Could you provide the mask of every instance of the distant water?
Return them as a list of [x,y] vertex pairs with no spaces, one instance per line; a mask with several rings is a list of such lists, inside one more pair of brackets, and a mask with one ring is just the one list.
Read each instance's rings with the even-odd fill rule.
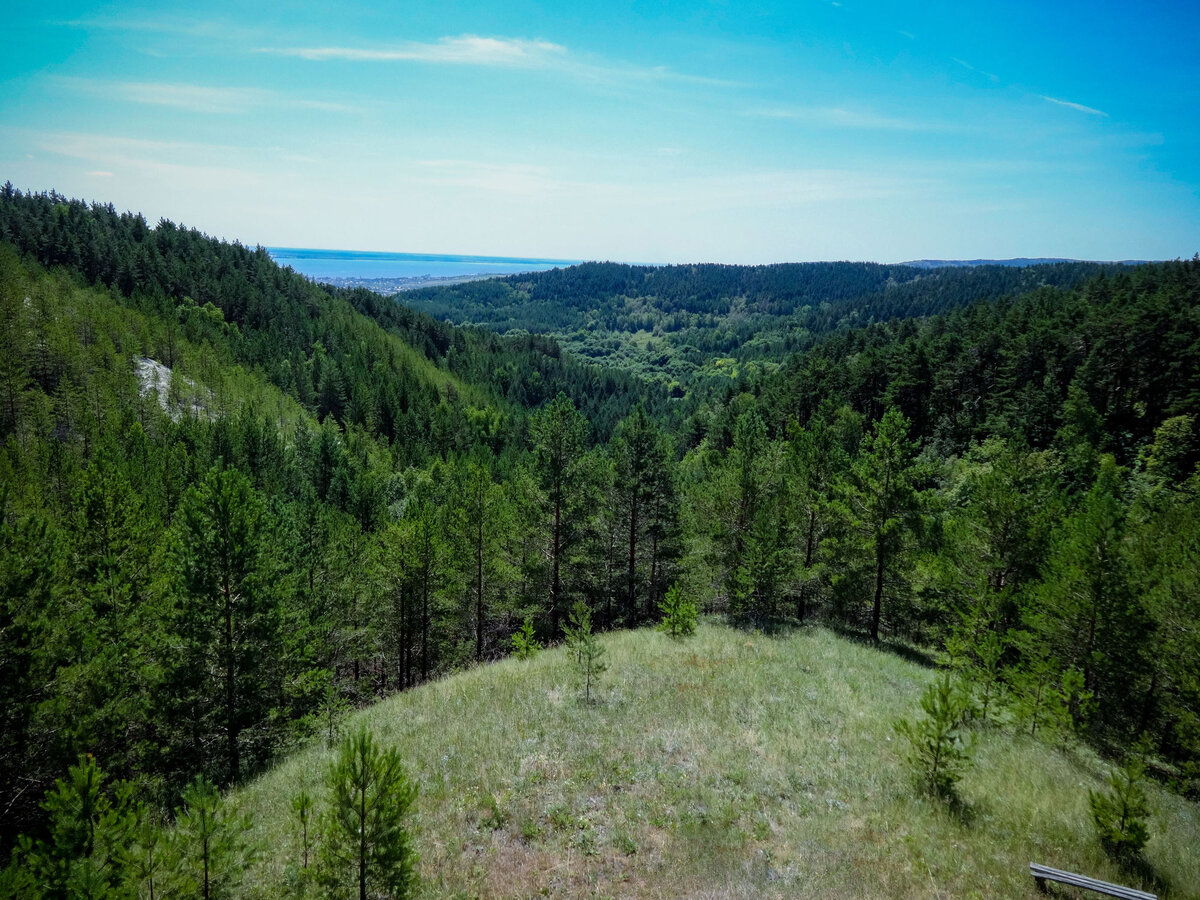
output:
[[419,278],[423,276],[442,277],[480,274],[505,275],[544,270],[571,265],[578,261],[547,259],[457,255],[448,255],[268,247],[267,251],[276,262],[317,280],[334,278],[341,279]]

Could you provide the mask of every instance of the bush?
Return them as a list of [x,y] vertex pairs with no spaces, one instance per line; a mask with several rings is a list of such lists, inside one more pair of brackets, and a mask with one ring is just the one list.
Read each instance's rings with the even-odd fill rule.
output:
[[673,585],[668,591],[661,605],[663,613],[663,618],[658,628],[672,637],[678,638],[693,635],[697,626],[698,611],[695,603],[685,597],[684,592],[677,585]]
[[1088,792],[1093,818],[1101,844],[1113,856],[1126,858],[1138,855],[1149,838],[1147,818],[1151,814],[1143,785],[1145,774],[1144,764],[1139,758],[1131,757],[1124,766],[1110,772],[1110,791],[1106,793]]
[[947,799],[955,797],[956,785],[964,768],[969,765],[972,749],[961,733],[964,713],[971,707],[969,697],[946,673],[941,680],[929,685],[919,702],[926,716],[913,722],[903,718],[895,724],[895,730],[910,742],[909,761],[925,786],[933,795]]

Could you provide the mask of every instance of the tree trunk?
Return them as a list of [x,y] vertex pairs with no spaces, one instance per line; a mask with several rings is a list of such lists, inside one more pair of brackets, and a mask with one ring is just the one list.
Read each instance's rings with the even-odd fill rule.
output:
[[871,626],[871,637],[872,641],[878,642],[884,581],[885,563],[885,554],[882,544],[882,538],[877,535],[876,544],[876,565],[874,599]]
[[627,624],[632,625],[636,617],[636,554],[638,519],[637,485],[633,486],[632,491],[630,517],[630,527],[628,545],[628,556],[627,575],[628,579],[627,592]]
[[223,611],[224,617],[225,689],[227,747],[231,782],[237,782],[240,772],[240,765],[238,745],[239,739],[236,711],[236,669],[233,645],[233,609],[234,597],[226,575],[222,577],[222,590],[224,597]]
[[551,603],[552,637],[557,636],[559,628],[560,573],[561,533],[561,495],[556,491],[555,498],[554,521],[552,539],[552,566]]

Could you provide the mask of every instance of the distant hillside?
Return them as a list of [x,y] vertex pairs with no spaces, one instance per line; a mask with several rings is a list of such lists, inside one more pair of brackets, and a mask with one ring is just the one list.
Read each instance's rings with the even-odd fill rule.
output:
[[609,263],[591,263],[543,272],[405,292],[403,303],[442,320],[481,325],[498,332],[519,331],[552,335],[576,355],[665,383],[678,396],[707,381],[719,384],[756,371],[771,370],[790,353],[810,347],[820,336],[842,329],[891,319],[934,315],[981,300],[1013,296],[1044,286],[1072,288],[1093,277],[1121,270],[1117,264],[1065,262],[1021,268],[999,265],[934,269],[869,263],[829,262],[763,266],[697,265],[649,267]]
[[[1157,789],[1145,868],[1158,882],[1122,870],[1103,854],[1090,821],[1087,791],[1105,788],[1107,765],[1086,749],[1057,750],[1007,726],[979,731],[977,763],[963,780],[964,813],[956,815],[918,795],[891,723],[919,712],[918,695],[934,674],[918,664],[817,629],[802,628],[776,638],[710,624],[682,643],[647,629],[605,635],[608,664],[595,706],[580,703],[565,649],[550,650],[528,663],[510,659],[418,688],[365,710],[346,723],[347,730],[368,726],[383,746],[396,746],[420,788],[414,821],[424,893],[430,896],[819,897],[1038,897],[1026,865],[1032,860],[1180,898],[1194,895],[1200,880],[1200,808]],[[243,896],[266,896],[294,880],[301,861],[300,834],[289,803],[303,789],[325,802],[321,778],[332,755],[322,744],[308,747],[232,797],[256,816],[254,837],[267,852],[247,875]]]
[[[925,269],[955,267],[1000,266],[1021,268],[1030,266],[1060,263],[1076,263],[1084,261],[1065,258],[1014,258],[1010,259],[985,259],[963,260],[925,259],[905,262],[899,265]],[[1144,260],[1123,260],[1113,263],[1119,265],[1137,265],[1150,261]]]

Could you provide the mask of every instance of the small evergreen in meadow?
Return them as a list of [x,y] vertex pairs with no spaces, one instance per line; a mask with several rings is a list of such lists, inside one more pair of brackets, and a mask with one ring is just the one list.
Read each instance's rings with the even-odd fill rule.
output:
[[970,763],[971,747],[961,734],[963,717],[970,705],[970,698],[946,673],[941,680],[929,685],[919,701],[925,716],[914,721],[903,719],[894,724],[896,731],[907,739],[911,745],[909,760],[921,781],[933,795],[947,799],[955,797],[955,788],[963,770]]
[[417,795],[417,785],[408,778],[397,749],[380,750],[369,730],[364,728],[344,740],[337,758],[328,771],[326,781],[329,792],[330,808],[323,821],[321,853],[324,879],[330,896],[368,898],[368,890],[396,898],[407,897],[415,886],[417,857],[406,822]]
[[698,611],[694,602],[685,596],[683,590],[677,585],[673,585],[668,591],[661,604],[663,618],[658,627],[672,637],[678,638],[692,635],[696,630]]
[[313,807],[313,798],[307,791],[303,790],[292,799],[292,807],[300,827],[302,855],[302,870],[308,870],[310,844],[309,825],[312,817]]
[[607,667],[603,659],[605,649],[593,632],[591,611],[583,601],[577,601],[574,606],[568,624],[564,629],[569,650],[574,654],[577,671],[584,685],[585,703],[590,703],[592,686]]
[[199,774],[182,793],[183,806],[176,810],[176,831],[174,839],[179,857],[179,865],[175,874],[180,882],[176,885],[179,895],[201,897],[205,899],[228,896],[240,878],[253,853],[247,841],[251,827],[250,816],[237,816],[227,809],[216,786]]
[[512,635],[512,646],[514,655],[521,660],[532,659],[541,649],[541,645],[535,637],[532,618],[531,614],[526,616],[521,629]]
[[1150,810],[1143,784],[1145,776],[1144,763],[1135,755],[1121,767],[1110,772],[1110,791],[1104,794],[1089,790],[1089,799],[1093,818],[1101,844],[1113,856],[1124,858],[1136,856],[1150,837],[1147,820]]

